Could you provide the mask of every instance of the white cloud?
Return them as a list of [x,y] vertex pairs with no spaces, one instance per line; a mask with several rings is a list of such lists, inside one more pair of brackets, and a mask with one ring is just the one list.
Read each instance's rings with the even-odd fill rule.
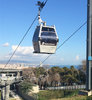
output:
[[3,45],[4,47],[8,47],[9,45],[8,41],[7,43],[4,43]]
[[79,59],[79,56],[78,54],[75,58],[78,62]]
[[[30,55],[28,56],[32,55],[33,51],[33,47],[27,47],[19,46],[16,52],[16,55],[26,56]],[[17,44],[16,46],[14,45],[13,44],[12,49],[13,53],[14,51],[17,47]]]
[[59,59],[62,61],[64,61],[64,58]]
[[[33,64],[38,63],[44,60],[48,55],[46,54],[34,54],[33,51],[34,51],[32,46],[19,46],[17,50],[12,58],[12,60],[26,61],[29,61],[31,63],[35,63]],[[17,45],[13,45],[11,48],[12,50],[6,57],[6,59],[9,59],[17,47]]]

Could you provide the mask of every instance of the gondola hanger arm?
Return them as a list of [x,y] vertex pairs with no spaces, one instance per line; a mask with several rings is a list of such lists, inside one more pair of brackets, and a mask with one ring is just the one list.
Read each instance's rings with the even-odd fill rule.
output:
[[37,4],[38,7],[39,5],[38,12],[38,19],[39,25],[44,24],[42,25],[46,26],[46,22],[41,19],[40,15],[41,9],[45,6],[46,2],[45,3],[40,1],[38,1]]

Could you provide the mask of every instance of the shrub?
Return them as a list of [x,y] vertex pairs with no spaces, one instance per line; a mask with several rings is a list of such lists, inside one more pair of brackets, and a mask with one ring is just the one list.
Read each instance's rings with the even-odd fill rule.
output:
[[29,82],[21,82],[23,83],[19,83],[21,84],[19,85],[22,92],[27,94],[31,89],[32,91],[32,86],[34,85]]

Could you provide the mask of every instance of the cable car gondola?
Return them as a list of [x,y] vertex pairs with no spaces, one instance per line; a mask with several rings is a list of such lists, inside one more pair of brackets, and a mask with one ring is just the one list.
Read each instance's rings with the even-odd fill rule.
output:
[[38,18],[39,24],[36,28],[33,36],[33,41],[34,53],[42,53],[51,54],[55,53],[57,47],[58,39],[58,38],[55,26],[48,26],[47,27],[46,22],[42,21],[40,17],[40,14],[38,14]]

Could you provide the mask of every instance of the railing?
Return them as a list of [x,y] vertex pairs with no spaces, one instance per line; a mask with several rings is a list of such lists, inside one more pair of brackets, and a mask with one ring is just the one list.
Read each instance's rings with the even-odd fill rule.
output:
[[48,90],[68,90],[81,89],[85,89],[86,87],[86,85],[76,85],[72,86],[65,86],[53,87],[47,87]]

